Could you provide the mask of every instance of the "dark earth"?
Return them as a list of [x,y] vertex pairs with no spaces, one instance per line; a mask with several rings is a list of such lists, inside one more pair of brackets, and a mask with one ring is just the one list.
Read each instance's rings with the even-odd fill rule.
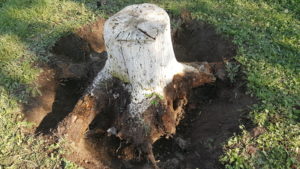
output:
[[[185,116],[177,128],[177,133],[171,138],[162,138],[154,144],[154,154],[160,168],[165,169],[212,169],[225,168],[218,160],[223,152],[223,146],[231,136],[240,132],[239,125],[245,125],[249,130],[253,127],[248,118],[249,107],[257,101],[245,94],[246,85],[241,69],[237,72],[234,83],[228,79],[224,64],[228,62],[238,64],[233,58],[236,54],[236,48],[230,39],[216,33],[214,27],[201,21],[196,21],[182,17],[176,20],[179,24],[178,28],[172,32],[176,58],[181,62],[207,61],[213,67],[218,78],[215,83],[193,89],[189,102],[185,109]],[[52,49],[53,55],[49,64],[43,66],[44,71],[39,77],[37,82],[40,86],[41,96],[31,98],[30,103],[24,106],[23,111],[27,119],[38,124],[35,133],[44,135],[53,140],[57,140],[55,132],[58,125],[73,109],[76,103],[104,65],[106,58],[105,48],[102,36],[104,19],[99,20],[59,39]],[[113,136],[107,136],[106,130],[110,127],[111,115],[107,113],[98,116],[94,119],[86,133],[86,143],[81,147],[70,147],[73,153],[65,154],[66,158],[85,168],[139,169],[144,168],[151,168],[151,164],[147,161],[142,159],[130,160],[135,153],[126,148],[126,143]],[[118,103],[123,104],[121,98]]]

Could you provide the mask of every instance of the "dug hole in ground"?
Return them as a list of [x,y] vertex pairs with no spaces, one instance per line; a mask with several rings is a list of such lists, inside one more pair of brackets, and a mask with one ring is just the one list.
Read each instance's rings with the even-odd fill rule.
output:
[[241,73],[241,68],[232,58],[236,53],[236,48],[230,40],[215,32],[213,26],[191,18],[188,12],[182,12],[180,19],[173,16],[172,21],[178,26],[171,31],[169,15],[162,9],[152,4],[142,4],[127,7],[111,17],[106,21],[100,18],[97,22],[87,25],[72,33],[61,38],[52,49],[53,56],[50,64],[42,66],[44,70],[37,81],[40,86],[41,96],[32,98],[28,105],[24,105],[23,111],[27,119],[38,124],[35,132],[55,141],[61,137],[67,138],[72,153],[66,154],[66,158],[86,168],[208,168],[223,168],[218,159],[222,152],[222,146],[234,133],[238,133],[240,124],[245,125],[247,129],[254,128],[246,117],[250,107],[256,100],[245,94],[245,82]]

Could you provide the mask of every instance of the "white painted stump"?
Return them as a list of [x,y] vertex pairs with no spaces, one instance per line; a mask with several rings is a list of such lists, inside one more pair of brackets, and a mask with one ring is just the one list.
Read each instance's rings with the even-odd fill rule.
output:
[[174,75],[178,74],[182,74],[187,71],[199,71],[194,68],[177,62],[173,49],[171,37],[170,19],[167,13],[161,8],[152,4],[144,3],[146,4],[134,5],[128,6],[108,19],[105,24],[104,31],[104,36],[108,57],[105,67],[98,75],[93,85],[96,87],[102,82],[107,80],[108,78],[115,77],[130,84],[129,89],[131,93],[132,101],[130,105],[130,114],[134,116],[144,112],[150,105],[149,96],[154,93],[164,97],[164,89],[168,84],[172,82]]
[[[170,19],[167,13],[161,8],[155,5],[144,3],[146,4],[132,5],[125,8],[108,19],[105,24],[104,29],[104,38],[108,56],[105,66],[98,74],[89,90],[78,102],[74,109],[60,125],[59,129],[60,133],[69,135],[69,139],[75,142],[79,141],[93,119],[109,102],[109,97],[107,93],[107,84],[111,83],[114,79],[118,79],[130,95],[130,103],[123,112],[116,112],[116,120],[107,131],[109,135],[113,134],[117,136],[121,139],[125,139],[129,141],[137,148],[147,155],[148,159],[156,166],[156,163],[152,151],[152,144],[162,136],[170,136],[176,132],[176,127],[181,119],[184,112],[184,107],[187,103],[189,92],[191,88],[199,86],[203,84],[212,82],[216,79],[211,72],[208,63],[191,63],[189,65],[177,62],[173,49],[171,37]],[[154,105],[152,101],[161,95],[158,105]],[[112,87],[108,90],[114,90]]]

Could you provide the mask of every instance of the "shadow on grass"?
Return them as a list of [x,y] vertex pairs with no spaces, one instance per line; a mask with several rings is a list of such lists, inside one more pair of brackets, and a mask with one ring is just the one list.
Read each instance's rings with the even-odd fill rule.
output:
[[[11,99],[17,100],[20,103],[26,103],[31,93],[34,89],[34,87],[29,81],[34,80],[33,76],[38,72],[35,66],[37,64],[32,61],[40,59],[35,57],[40,55],[33,55],[29,52],[35,52],[31,51],[32,45],[29,41],[29,39],[34,33],[39,34],[40,32],[36,30],[49,29],[50,25],[40,22],[27,21],[26,19],[21,19],[21,16],[16,15],[15,11],[20,10],[26,10],[39,4],[31,3],[23,3],[19,2],[15,4],[11,4],[10,1],[4,1],[0,10],[0,20],[1,24],[0,31],[0,37],[4,42],[0,44],[3,50],[1,53],[6,56],[0,58],[1,62],[0,73],[0,83],[3,88],[10,94]],[[19,42],[17,43],[13,41],[9,44],[13,46],[7,46],[6,42],[4,38],[5,37],[14,36],[18,38]],[[25,54],[23,52],[18,50],[24,50]],[[12,71],[7,69],[12,68]],[[6,66],[8,65],[15,65],[13,66]],[[17,45],[23,45],[21,47]],[[8,51],[11,49],[13,51]],[[16,69],[17,71],[13,70]]]

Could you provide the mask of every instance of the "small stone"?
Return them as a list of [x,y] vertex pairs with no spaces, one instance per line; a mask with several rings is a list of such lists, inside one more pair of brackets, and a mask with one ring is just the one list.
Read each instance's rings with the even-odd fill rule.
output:
[[114,127],[112,127],[107,130],[108,136],[115,135],[116,135],[117,131],[116,133],[116,128]]

